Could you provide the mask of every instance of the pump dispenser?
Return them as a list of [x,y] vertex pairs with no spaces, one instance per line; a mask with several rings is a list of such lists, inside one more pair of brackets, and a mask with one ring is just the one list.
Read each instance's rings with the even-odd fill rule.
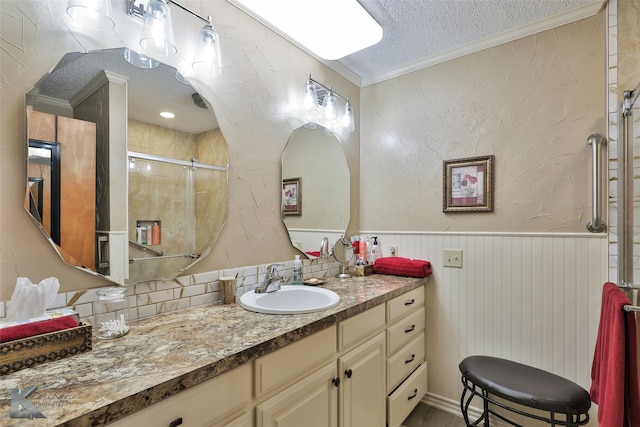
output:
[[302,276],[303,278],[302,269],[302,264],[299,255],[295,255],[293,270],[293,277],[292,284],[295,285],[302,285]]
[[370,263],[372,263],[372,264],[380,257],[379,248],[376,235],[373,238],[372,236],[373,242],[371,249],[370,258]]

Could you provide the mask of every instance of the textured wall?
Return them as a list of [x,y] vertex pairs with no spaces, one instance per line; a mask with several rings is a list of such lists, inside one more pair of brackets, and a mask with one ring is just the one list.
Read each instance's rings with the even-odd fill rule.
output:
[[[204,16],[211,15],[217,29],[221,35],[224,73],[220,79],[194,82],[194,87],[211,101],[224,136],[229,146],[229,216],[218,242],[211,254],[196,265],[191,272],[200,272],[293,259],[294,251],[280,216],[280,158],[291,131],[301,125],[297,111],[302,102],[302,90],[308,74],[354,100],[358,111],[358,88],[258,23],[226,1],[185,1],[185,5]],[[75,26],[65,17],[65,0],[0,2],[0,61],[1,67],[0,156],[0,243],[0,300],[9,300],[17,276],[26,276],[36,282],[53,275],[60,279],[63,291],[105,285],[103,281],[64,265],[21,208],[24,191],[24,94],[67,52],[89,50],[126,45],[134,48],[141,25],[125,15],[123,2],[114,2],[115,29],[111,31],[95,31],[85,34],[70,31]],[[343,140],[353,176],[359,175],[359,135],[358,131]],[[349,229],[358,229],[358,182],[354,179],[351,184],[353,218]],[[182,37],[195,26],[175,31]],[[177,56],[175,65],[184,66],[183,59]]]
[[[594,132],[606,133],[605,82],[605,13],[596,16],[367,87],[362,89],[361,186],[361,228],[366,230],[433,231],[462,231],[571,232],[584,231],[591,214],[591,152],[585,141]],[[480,214],[442,214],[442,162],[445,160],[495,154],[495,212]]]

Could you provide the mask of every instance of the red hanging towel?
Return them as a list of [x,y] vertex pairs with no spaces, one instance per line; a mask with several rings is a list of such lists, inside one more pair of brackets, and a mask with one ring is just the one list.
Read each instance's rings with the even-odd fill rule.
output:
[[374,273],[411,277],[423,278],[428,276],[432,273],[431,269],[431,265],[429,261],[416,260],[400,257],[385,257],[377,259],[374,263],[373,267]]
[[598,417],[599,427],[640,427],[640,394],[638,389],[637,350],[635,317],[633,313],[625,311],[623,307],[632,303],[614,283],[607,282],[603,288],[601,314],[591,373],[592,383],[590,393],[592,401],[598,405]]

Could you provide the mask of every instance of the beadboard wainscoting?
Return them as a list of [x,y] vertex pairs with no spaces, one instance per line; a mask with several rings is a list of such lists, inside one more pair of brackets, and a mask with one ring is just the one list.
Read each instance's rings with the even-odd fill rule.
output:
[[[427,260],[432,263],[433,274],[427,286],[427,327],[428,393],[424,400],[428,404],[452,413],[460,414],[459,401],[462,389],[458,364],[466,355],[483,354],[506,358],[537,367],[565,377],[589,390],[591,365],[599,321],[602,285],[607,281],[607,234],[578,233],[574,234],[544,233],[519,234],[509,233],[401,233],[363,231],[361,235],[377,237],[384,256],[389,256],[390,245],[398,245],[398,256]],[[444,249],[462,249],[463,268],[443,268],[443,253]]]

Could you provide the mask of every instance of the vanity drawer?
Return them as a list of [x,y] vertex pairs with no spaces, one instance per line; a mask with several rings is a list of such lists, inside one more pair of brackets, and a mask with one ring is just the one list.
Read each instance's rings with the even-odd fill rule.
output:
[[385,306],[382,304],[339,323],[338,328],[338,345],[340,351],[360,342],[371,336],[376,332],[383,329],[385,325]]
[[156,426],[169,426],[172,421],[182,417],[184,426],[192,426],[209,425],[213,422],[245,407],[251,402],[251,363],[247,364],[193,387],[113,423],[111,427],[122,427],[129,426],[134,427],[151,425]]
[[336,329],[334,325],[308,337],[258,358],[254,360],[255,374],[255,396],[258,398],[270,391],[286,383],[319,366],[326,360],[334,355],[336,351]]
[[387,323],[393,323],[419,307],[424,306],[425,299],[424,292],[424,285],[418,288],[397,297],[387,302]]
[[402,385],[387,398],[387,413],[388,427],[399,427],[401,424],[420,401],[427,391],[427,364],[425,362],[420,365]]
[[387,328],[387,353],[389,357],[415,337],[419,335],[424,335],[425,319],[425,310],[424,306],[422,308],[397,322],[396,324],[392,325]]
[[425,353],[425,339],[424,334],[421,334],[415,338],[408,344],[402,348],[395,354],[387,360],[387,393],[391,393],[411,372],[424,361]]

